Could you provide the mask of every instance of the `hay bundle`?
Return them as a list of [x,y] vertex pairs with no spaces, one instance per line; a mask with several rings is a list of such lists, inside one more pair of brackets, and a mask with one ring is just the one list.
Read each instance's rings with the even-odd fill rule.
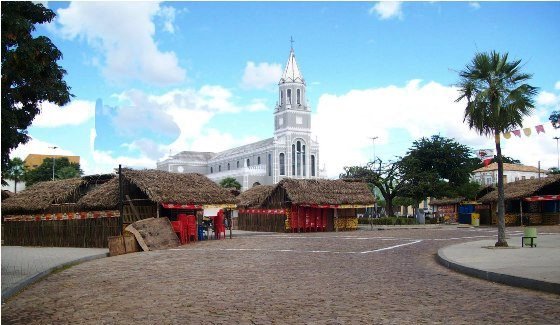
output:
[[[505,200],[516,200],[535,195],[556,194],[560,194],[560,175],[552,175],[539,179],[528,179],[504,184],[504,196]],[[498,191],[496,190],[487,194],[479,200],[484,203],[496,202],[498,198]]]
[[174,173],[158,170],[140,170],[122,169],[124,180],[138,187],[141,191],[145,193],[150,200],[156,202],[164,202],[180,204],[234,204],[238,201],[229,191],[221,187],[205,176],[197,173]]
[[284,188],[289,198],[293,204],[307,204],[352,205],[371,205],[375,203],[375,198],[365,183],[352,181],[319,179],[296,179],[284,178],[277,186],[277,188]]

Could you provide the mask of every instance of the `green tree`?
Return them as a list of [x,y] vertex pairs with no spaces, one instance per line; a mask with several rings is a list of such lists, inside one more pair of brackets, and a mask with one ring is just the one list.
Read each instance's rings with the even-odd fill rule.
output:
[[470,148],[452,140],[438,135],[434,135],[429,138],[421,138],[420,140],[414,141],[412,147],[408,151],[406,156],[401,159],[400,164],[405,182],[404,191],[406,196],[413,199],[418,203],[427,197],[453,197],[460,196],[460,189],[466,189],[466,184],[469,184],[472,171],[477,168],[479,160],[473,157]]
[[393,199],[402,194],[403,183],[400,174],[399,164],[391,162],[387,163],[383,163],[381,159],[377,159],[375,164],[371,162],[364,166],[356,166],[344,167],[344,173],[340,174],[339,178],[344,179],[359,179],[369,184],[370,188],[376,187],[382,195],[385,202],[385,210],[389,216],[394,216]]
[[[80,165],[77,163],[71,163],[67,157],[63,157],[54,159],[54,171],[55,179],[65,179],[79,177],[83,175],[83,171],[80,169]],[[49,181],[53,179],[53,158],[48,158],[43,160],[42,164],[36,168],[28,171],[25,178],[27,186],[30,186],[38,182]]]
[[522,127],[523,117],[530,115],[534,106],[534,97],[538,92],[537,88],[526,83],[533,75],[521,72],[521,60],[508,61],[508,53],[503,54],[493,51],[489,53],[477,53],[473,59],[459,74],[460,80],[458,84],[460,95],[455,102],[466,100],[464,119],[468,124],[470,128],[475,130],[481,135],[494,137],[497,155],[498,171],[498,240],[495,246],[508,246],[505,236],[503,173],[503,164],[500,140],[500,133],[508,132],[516,128]]
[[549,118],[549,119],[553,125],[554,128],[560,128],[560,111],[553,111]]
[[33,37],[32,33],[35,29],[34,25],[49,22],[55,17],[55,13],[39,4],[35,4],[29,1],[23,2],[16,2],[6,1],[1,4],[1,72],[2,76],[1,109],[2,126],[1,131],[1,159],[2,179],[4,179],[4,172],[8,166],[10,152],[19,145],[28,141],[27,129],[31,124],[36,115],[40,113],[41,102],[47,101],[60,105],[64,105],[70,102],[71,97],[70,90],[63,78],[66,73],[56,62],[62,58],[62,54],[48,37],[43,36]]
[[17,183],[20,181],[24,179],[25,173],[26,171],[24,163],[20,158],[16,157],[17,158],[10,159],[8,164],[8,168],[5,173],[5,178],[14,181],[14,193],[17,193]]
[[551,174],[555,174],[553,175],[560,174],[560,169],[559,169],[556,167],[552,167],[548,169],[548,173]]
[[225,188],[234,188],[238,190],[242,189],[241,188],[241,185],[235,178],[231,177],[226,177],[219,182],[219,185]]

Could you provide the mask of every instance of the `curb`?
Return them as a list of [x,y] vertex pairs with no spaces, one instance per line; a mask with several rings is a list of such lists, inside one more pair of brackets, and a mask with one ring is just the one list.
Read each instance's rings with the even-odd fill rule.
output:
[[560,294],[560,284],[545,281],[526,278],[498,273],[474,268],[458,263],[452,261],[445,255],[443,251],[445,247],[438,250],[437,259],[438,263],[450,269],[467,275],[494,282],[508,285],[518,287],[551,293]]
[[18,293],[22,291],[27,287],[37,282],[46,277],[58,269],[63,268],[67,266],[78,264],[89,261],[101,258],[108,257],[110,253],[101,253],[103,254],[98,254],[84,257],[55,266],[20,281],[13,286],[1,291],[1,302],[4,303],[8,299]]

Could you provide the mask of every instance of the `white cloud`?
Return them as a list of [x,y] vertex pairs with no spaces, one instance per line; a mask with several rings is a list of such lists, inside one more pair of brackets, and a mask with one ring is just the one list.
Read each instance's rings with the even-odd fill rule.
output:
[[381,20],[385,20],[393,18],[403,19],[403,14],[401,9],[402,3],[401,1],[382,1],[377,3],[369,10],[369,14],[377,14]]
[[470,2],[468,3],[470,7],[476,10],[476,9],[480,9],[480,3],[478,2]]
[[539,105],[548,106],[552,106],[557,104],[560,103],[560,96],[556,95],[556,94],[544,91],[543,91],[541,92],[540,92],[536,99],[536,103]]
[[557,90],[560,90],[560,81],[557,81],[555,84],[554,88]]
[[175,32],[174,22],[175,20],[176,12],[175,8],[163,6],[159,10],[157,15],[161,17],[163,20],[163,30],[172,34]]
[[[318,136],[320,144],[320,167],[326,164],[329,177],[335,177],[342,172],[344,166],[364,164],[371,159],[372,147],[371,136],[379,136],[375,143],[379,158],[379,146],[394,146],[400,144],[406,148],[411,147],[412,143],[403,143],[402,138],[394,136],[396,131],[403,131],[415,140],[421,137],[429,137],[437,133],[474,149],[494,147],[493,139],[480,136],[463,122],[464,103],[456,103],[455,100],[459,95],[456,88],[444,86],[435,82],[422,83],[418,80],[411,80],[404,87],[390,86],[386,87],[351,91],[342,95],[325,94],[321,96],[317,105],[317,112],[313,117],[313,133]],[[548,126],[547,133],[523,138],[523,141],[503,140],[503,154],[520,160],[524,163],[535,165],[539,159],[543,167],[551,167],[555,161],[552,149],[547,142],[553,129]],[[523,124],[527,127],[533,127],[548,120],[547,110],[536,110],[533,116],[527,118]],[[394,159],[392,155],[381,157],[384,160]],[[406,155],[406,149],[394,155]]]
[[93,48],[104,56],[103,71],[105,77],[112,81],[121,81],[131,79],[139,80],[150,84],[165,85],[181,82],[185,79],[186,71],[179,66],[177,57],[174,52],[163,52],[158,50],[154,37],[155,33],[154,16],[162,15],[165,21],[164,29],[172,32],[172,21],[175,12],[155,2],[141,2],[132,4],[128,2],[71,2],[68,8],[59,9],[57,13],[56,24],[60,27],[56,30],[65,37],[71,39],[77,38],[86,40]]
[[246,66],[242,80],[242,87],[247,88],[264,89],[277,84],[282,75],[282,69],[280,64],[272,63],[268,63],[264,62],[257,64],[251,61],[249,61]]
[[41,105],[41,112],[33,121],[33,126],[38,127],[53,128],[68,125],[79,125],[94,117],[95,111],[95,103],[93,102],[82,100],[74,100],[62,107],[49,102],[43,102]]
[[[37,139],[32,137],[26,144],[21,144],[9,154],[11,158],[15,157],[19,157],[23,160],[30,154],[53,155],[51,154],[62,155],[67,155],[71,156],[76,154],[70,150],[62,148],[57,145]],[[53,150],[52,147],[56,146],[57,148]]]

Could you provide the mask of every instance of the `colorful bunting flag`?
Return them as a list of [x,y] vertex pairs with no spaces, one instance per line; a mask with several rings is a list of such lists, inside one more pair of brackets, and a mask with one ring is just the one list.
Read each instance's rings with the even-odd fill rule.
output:
[[511,132],[513,133],[513,134],[518,137],[521,137],[521,131],[519,130],[515,130]]
[[[504,133],[503,136],[506,139],[510,139],[512,135],[512,134],[518,137],[521,137],[521,129],[517,130],[513,130],[509,132]],[[545,129],[543,124],[541,124],[534,126],[534,127],[537,134],[544,133],[545,133]],[[528,137],[532,134],[532,127],[528,127],[530,128],[523,128],[523,134]]]
[[511,132],[507,132],[505,133],[504,134],[504,138],[506,139],[510,139],[511,137]]
[[544,126],[542,125],[537,125],[535,128],[537,132],[537,134],[544,133],[545,133]]
[[523,131],[526,136],[530,136],[531,134],[531,128],[524,128]]

